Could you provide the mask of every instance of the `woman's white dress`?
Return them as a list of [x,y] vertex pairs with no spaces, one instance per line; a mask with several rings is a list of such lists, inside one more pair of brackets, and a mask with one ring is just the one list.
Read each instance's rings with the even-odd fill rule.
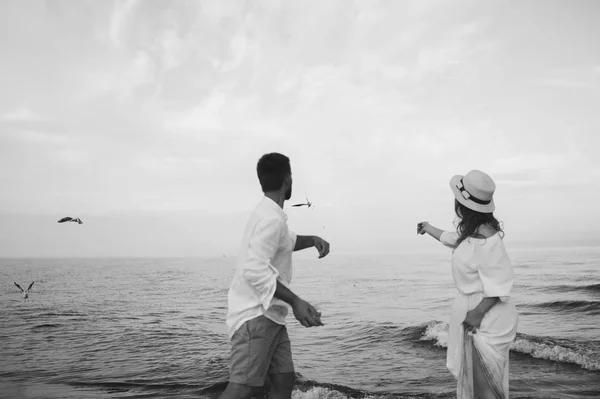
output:
[[[472,350],[478,356],[479,362],[483,367],[483,373],[496,398],[508,398],[509,388],[508,374],[509,348],[516,336],[518,317],[516,308],[510,297],[514,279],[513,269],[499,232],[490,238],[468,238],[452,251],[452,274],[458,292],[454,303],[449,325],[447,359],[447,367],[457,380],[457,399],[475,399],[473,390]],[[467,312],[475,308],[484,297],[500,297],[500,301],[487,311],[476,334],[467,333],[462,324]],[[454,247],[459,236],[457,232],[444,231],[439,239],[445,246]]]

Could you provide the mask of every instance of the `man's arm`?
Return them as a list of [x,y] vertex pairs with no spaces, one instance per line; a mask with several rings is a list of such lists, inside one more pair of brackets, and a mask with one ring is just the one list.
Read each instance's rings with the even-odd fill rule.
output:
[[309,236],[297,235],[295,244],[294,251],[299,251],[304,249],[309,248],[315,245],[315,236]]
[[294,303],[300,299],[300,298],[287,287],[284,285],[279,281],[277,281],[276,289],[275,294],[274,296],[282,300],[287,303],[293,307]]
[[319,326],[324,326],[320,319],[321,315],[314,307],[307,302],[301,299],[288,288],[279,281],[278,280],[276,290],[274,296],[291,305],[296,318],[304,327]]
[[277,250],[282,232],[283,225],[279,219],[265,219],[257,225],[254,236],[250,241],[247,260],[243,268],[242,276],[255,291],[265,309],[269,307],[272,297],[276,297],[291,305],[295,316],[303,326],[307,327],[323,325],[320,320],[320,313],[308,303],[301,299],[279,281],[276,279],[279,275],[277,271],[270,263]]
[[241,275],[252,288],[260,299],[264,308],[267,309],[271,300],[275,293],[276,289],[276,280],[279,275],[277,271],[270,263],[277,250],[283,229],[283,225],[280,220],[273,218],[261,220],[257,225],[249,244],[246,262],[243,266]]
[[299,251],[311,247],[316,247],[319,253],[319,258],[322,258],[328,254],[330,249],[330,246],[328,242],[317,236],[307,236],[297,235],[296,242],[294,247],[294,251]]

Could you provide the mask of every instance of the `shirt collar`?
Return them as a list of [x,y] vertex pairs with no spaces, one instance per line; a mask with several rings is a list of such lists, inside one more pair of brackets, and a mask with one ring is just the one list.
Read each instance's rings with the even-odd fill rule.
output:
[[279,205],[274,201],[270,198],[266,196],[263,196],[262,202],[267,208],[276,212],[285,220],[287,220],[287,215]]

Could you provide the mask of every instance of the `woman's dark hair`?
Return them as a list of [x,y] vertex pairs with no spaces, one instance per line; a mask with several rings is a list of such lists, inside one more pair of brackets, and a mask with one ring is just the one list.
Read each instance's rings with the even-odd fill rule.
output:
[[501,234],[502,239],[504,236],[504,232],[500,223],[494,216],[493,213],[482,213],[471,210],[456,200],[455,201],[455,212],[459,220],[456,227],[459,235],[456,245],[456,248],[463,241],[469,237],[480,238],[486,238],[477,232],[478,228],[483,225],[489,225]]
[[290,159],[286,156],[279,153],[270,153],[262,156],[257,163],[257,173],[261,186],[263,192],[279,190],[282,186],[285,179],[291,172]]

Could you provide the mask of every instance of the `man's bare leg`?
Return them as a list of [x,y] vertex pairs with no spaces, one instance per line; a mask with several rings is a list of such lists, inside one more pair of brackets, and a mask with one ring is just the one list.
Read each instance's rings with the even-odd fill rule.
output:
[[295,381],[295,372],[290,373],[270,374],[269,377],[271,383],[270,388],[270,392],[269,399],[291,399],[291,396],[293,389]]
[[219,397],[219,399],[248,399],[252,398],[252,396],[256,394],[259,388],[249,386],[241,384],[229,382],[225,390]]

